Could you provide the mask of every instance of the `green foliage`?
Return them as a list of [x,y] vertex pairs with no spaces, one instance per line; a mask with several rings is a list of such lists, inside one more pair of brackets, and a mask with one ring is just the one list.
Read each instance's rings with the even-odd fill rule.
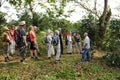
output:
[[[20,17],[19,21],[26,21],[26,22],[27,30],[31,24],[32,26],[32,19],[30,15],[29,15],[27,11],[23,12],[19,17]],[[19,25],[19,24],[18,23],[18,25]]]
[[116,67],[120,67],[120,55],[119,55],[115,53],[111,54],[108,54],[104,56],[103,57],[103,58],[108,66]]
[[108,37],[106,37],[106,41],[105,44],[106,50],[111,52],[112,53],[107,55],[103,58],[106,59],[106,63],[111,66],[115,66],[120,67],[120,53],[119,55],[120,49],[120,20],[116,19],[115,20],[111,20],[110,23],[108,30],[109,33],[108,34],[107,33]]
[[0,25],[7,23],[6,22],[5,18],[4,18],[6,14],[0,11]]
[[12,5],[16,6],[20,6],[22,4],[22,0],[5,0],[7,1]]
[[98,25],[98,21],[97,20],[93,15],[90,14],[88,15],[83,19],[82,20],[77,22],[73,24],[74,29],[71,30],[76,31],[78,31],[80,34],[83,40],[84,38],[84,33],[87,32],[88,32],[88,34],[92,42],[92,46],[93,45],[92,47],[93,49],[93,46],[97,46],[98,41],[99,43],[98,37],[99,39],[98,32],[98,27],[99,29]]
[[71,68],[67,68],[66,70],[62,70],[59,72],[57,72],[59,73],[55,76],[61,79],[72,80],[76,80],[77,75],[75,70]]
[[18,80],[18,72],[13,72],[9,74],[1,74],[0,79],[1,80]]

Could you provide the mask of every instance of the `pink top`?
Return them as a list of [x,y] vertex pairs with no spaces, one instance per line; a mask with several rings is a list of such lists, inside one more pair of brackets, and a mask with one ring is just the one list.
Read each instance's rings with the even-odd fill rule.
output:
[[30,32],[29,36],[31,41],[35,41],[36,40],[36,36],[35,32]]
[[10,29],[11,39],[14,40],[15,40],[15,31],[12,29]]

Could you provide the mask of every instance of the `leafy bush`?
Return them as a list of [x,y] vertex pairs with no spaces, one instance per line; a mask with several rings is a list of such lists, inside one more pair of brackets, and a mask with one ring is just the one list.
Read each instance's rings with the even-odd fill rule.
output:
[[105,45],[104,48],[105,46],[106,50],[111,52],[113,54],[107,54],[107,55],[103,57],[106,61],[108,65],[120,67],[120,53],[119,55],[120,49],[120,20],[116,19],[115,20],[111,20],[110,23],[109,28],[108,29],[109,33],[107,33],[106,41],[104,41]]
[[120,55],[116,54],[110,54],[112,55],[108,54],[104,56],[103,57],[103,58],[108,66],[116,67],[120,67]]

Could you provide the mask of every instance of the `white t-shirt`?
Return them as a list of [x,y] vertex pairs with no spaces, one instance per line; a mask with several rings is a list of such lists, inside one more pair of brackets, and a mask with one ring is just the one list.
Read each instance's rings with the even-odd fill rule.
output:
[[90,49],[90,40],[88,36],[86,36],[84,42],[84,47],[86,43],[88,45],[84,48]]

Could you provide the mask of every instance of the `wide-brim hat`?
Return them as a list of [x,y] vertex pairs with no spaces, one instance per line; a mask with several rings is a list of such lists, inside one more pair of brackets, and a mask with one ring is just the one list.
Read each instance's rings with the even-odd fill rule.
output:
[[6,26],[4,27],[3,28],[4,31],[6,31],[10,29]]
[[26,24],[26,22],[25,21],[21,21],[19,24],[20,26],[21,24],[21,26]]

